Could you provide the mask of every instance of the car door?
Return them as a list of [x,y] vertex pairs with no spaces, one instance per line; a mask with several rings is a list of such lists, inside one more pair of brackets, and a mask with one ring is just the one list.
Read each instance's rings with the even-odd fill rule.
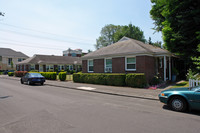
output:
[[199,89],[195,91],[193,97],[193,108],[200,110],[200,89]]

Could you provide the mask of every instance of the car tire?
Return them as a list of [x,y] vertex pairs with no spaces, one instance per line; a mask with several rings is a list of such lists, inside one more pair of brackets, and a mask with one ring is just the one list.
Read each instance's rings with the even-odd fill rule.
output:
[[187,103],[185,99],[181,97],[177,96],[173,97],[172,97],[169,103],[170,103],[170,105],[171,109],[175,111],[182,112],[186,111],[187,107]]
[[41,85],[44,85],[44,82],[41,82]]
[[24,84],[23,80],[21,78],[21,84]]
[[31,83],[28,79],[27,84],[30,85],[31,85]]

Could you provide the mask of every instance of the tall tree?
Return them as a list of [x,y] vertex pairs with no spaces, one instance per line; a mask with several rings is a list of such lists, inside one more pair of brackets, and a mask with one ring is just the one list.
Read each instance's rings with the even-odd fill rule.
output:
[[131,24],[123,26],[110,24],[102,28],[101,32],[101,36],[96,40],[95,48],[98,49],[102,47],[104,47],[114,43],[118,41],[124,36],[128,37],[145,42],[144,34],[142,30],[140,30],[140,28],[135,26]]
[[191,57],[194,56],[199,56],[200,54],[197,50],[197,47],[199,43],[200,45],[200,40],[196,37],[198,36],[197,32],[200,31],[200,1],[198,0],[150,0],[153,4],[152,8],[150,12],[151,16],[154,21],[155,27],[154,29],[157,31],[162,31],[164,43],[164,46],[170,51],[179,55],[189,62],[186,63],[191,63]]

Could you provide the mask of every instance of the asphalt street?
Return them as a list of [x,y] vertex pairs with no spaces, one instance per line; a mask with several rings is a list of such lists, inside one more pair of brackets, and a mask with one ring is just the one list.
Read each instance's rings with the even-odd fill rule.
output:
[[196,111],[193,111],[189,113],[181,113],[172,111],[158,101],[139,98],[127,97],[83,91],[45,85],[44,86],[36,85],[31,86],[22,84],[16,80],[5,79],[1,78],[0,81],[0,133],[176,133],[199,133],[200,129],[200,112]]

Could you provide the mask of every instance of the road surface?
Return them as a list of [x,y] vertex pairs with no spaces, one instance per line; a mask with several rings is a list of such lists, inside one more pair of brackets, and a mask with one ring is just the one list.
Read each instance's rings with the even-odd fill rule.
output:
[[38,85],[34,85],[30,86],[21,84],[16,80],[4,79],[0,78],[0,133],[200,133],[200,112],[196,111],[189,113],[181,113],[172,111],[158,101],[137,98],[117,96],[97,93],[50,86],[46,85],[42,86]]

